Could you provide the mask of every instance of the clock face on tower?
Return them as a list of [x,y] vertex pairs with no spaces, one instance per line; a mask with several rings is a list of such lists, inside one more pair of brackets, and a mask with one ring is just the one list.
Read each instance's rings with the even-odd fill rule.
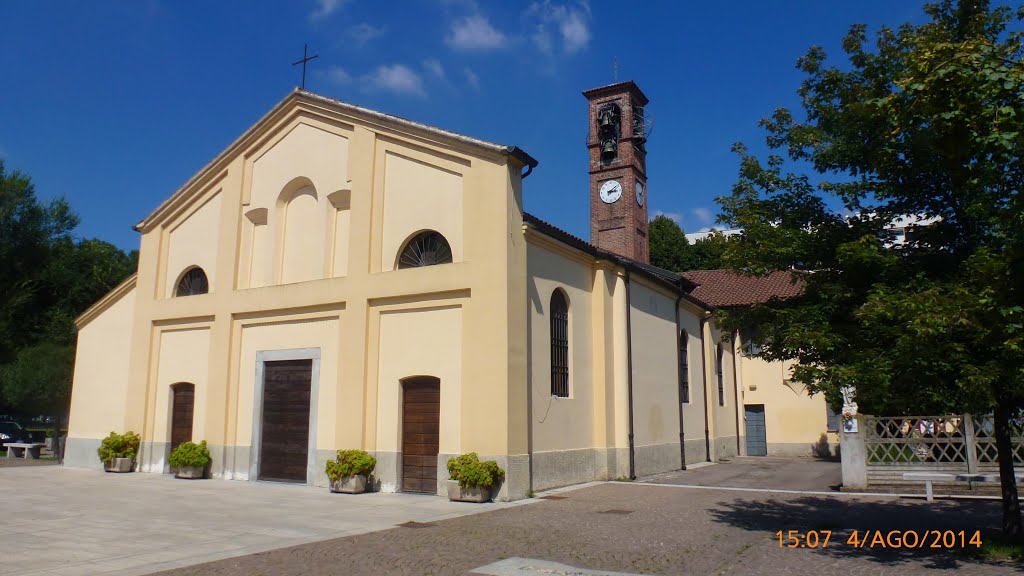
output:
[[622,196],[622,186],[617,180],[609,180],[602,185],[599,192],[601,200],[607,204],[611,204],[617,201]]
[[635,193],[637,203],[641,208],[644,204],[644,189],[641,183],[637,182],[635,185]]

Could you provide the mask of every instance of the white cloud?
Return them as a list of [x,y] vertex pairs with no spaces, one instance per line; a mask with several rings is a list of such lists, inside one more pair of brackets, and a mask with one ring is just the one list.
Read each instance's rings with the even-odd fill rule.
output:
[[350,84],[353,79],[351,75],[342,68],[338,66],[332,65],[325,70],[317,72],[317,75],[323,78],[332,84],[341,86]]
[[476,14],[464,18],[453,23],[451,29],[450,35],[446,38],[446,42],[455,49],[468,51],[475,50],[492,50],[502,48],[508,44],[508,39],[506,35],[493,27],[485,16]]
[[382,35],[384,31],[383,27],[376,27],[366,22],[364,22],[348,27],[345,32],[345,37],[358,47],[362,47],[372,40]]
[[710,209],[701,207],[692,209],[692,213],[698,220],[701,224],[706,226],[712,224],[714,220],[714,217]]
[[527,16],[534,19],[538,22],[532,38],[537,49],[548,55],[554,55],[556,44],[556,36],[561,42],[561,50],[568,55],[574,54],[585,48],[589,43],[591,35],[589,25],[591,14],[589,3],[585,0],[579,0],[573,3],[560,4],[549,0],[532,4],[527,11]]
[[332,14],[342,7],[348,0],[315,0],[316,8],[310,15],[310,19],[322,19]]
[[665,212],[661,210],[655,210],[654,217],[660,216],[664,216],[672,220],[678,224],[682,223],[681,222],[682,216],[680,213],[670,212]]
[[440,80],[444,80],[446,75],[443,66],[439,60],[434,58],[424,60],[423,64],[424,68],[436,78]]
[[375,71],[364,78],[369,88],[401,94],[420,96],[426,96],[421,76],[405,65],[395,64],[390,66],[384,65],[378,67]]
[[478,75],[471,69],[467,67],[464,69],[464,73],[466,80],[467,84],[473,89],[479,91],[480,89],[480,81]]

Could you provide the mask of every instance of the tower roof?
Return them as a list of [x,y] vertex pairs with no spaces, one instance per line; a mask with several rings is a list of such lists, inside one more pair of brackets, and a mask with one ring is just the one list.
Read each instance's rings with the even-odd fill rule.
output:
[[645,94],[639,88],[633,80],[626,81],[594,88],[581,92],[587,99],[595,99],[603,96],[627,92],[632,94],[638,105],[645,106],[649,101]]

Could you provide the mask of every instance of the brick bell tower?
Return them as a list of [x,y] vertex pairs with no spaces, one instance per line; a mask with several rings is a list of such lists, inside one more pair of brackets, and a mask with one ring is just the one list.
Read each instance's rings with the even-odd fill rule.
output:
[[645,263],[649,263],[647,190],[646,181],[646,137],[643,107],[647,105],[648,99],[632,80],[592,89],[583,93],[589,104],[589,134],[588,138],[591,216],[591,243],[601,249]]

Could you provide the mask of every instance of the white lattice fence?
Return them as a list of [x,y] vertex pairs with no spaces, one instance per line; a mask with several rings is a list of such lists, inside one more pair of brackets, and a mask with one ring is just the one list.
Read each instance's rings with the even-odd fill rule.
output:
[[[876,417],[868,416],[864,418],[864,437],[867,461],[867,478],[869,484],[904,484],[903,474],[907,472],[937,472],[960,473],[988,472],[998,470],[992,416],[973,417],[966,414],[943,416]],[[1014,422],[1013,442],[1015,466],[1024,468],[1024,420]]]

